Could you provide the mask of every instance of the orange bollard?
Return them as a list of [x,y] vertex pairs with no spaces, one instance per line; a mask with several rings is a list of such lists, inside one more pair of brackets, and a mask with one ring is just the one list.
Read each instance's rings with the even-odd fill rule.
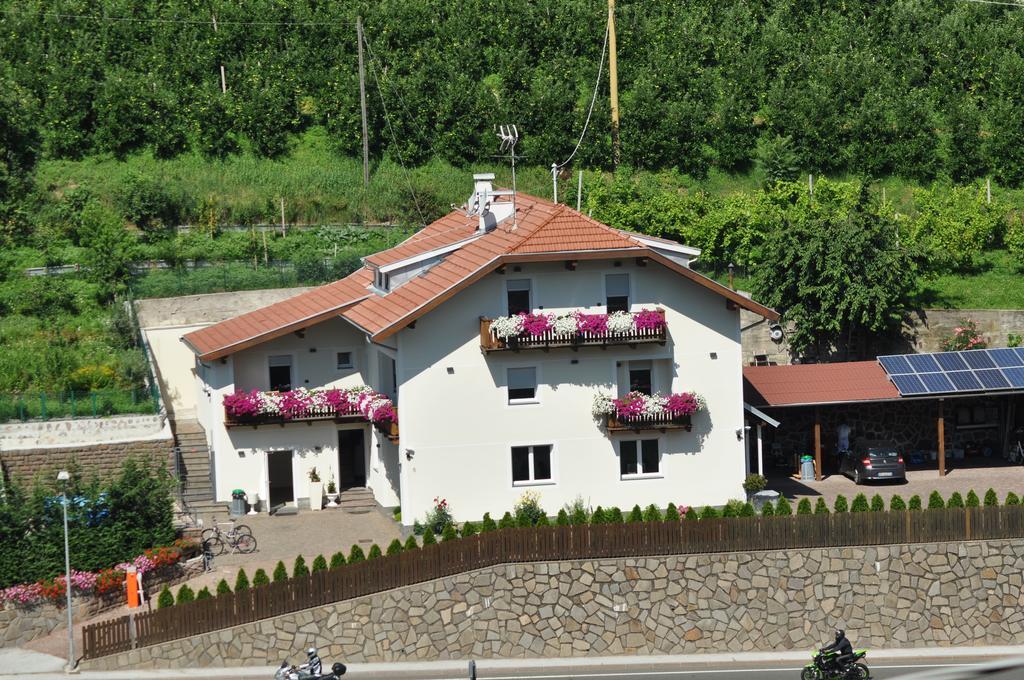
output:
[[137,571],[135,567],[129,567],[126,574],[127,598],[127,604],[128,608],[137,608],[141,605],[140,596],[139,584],[137,576]]

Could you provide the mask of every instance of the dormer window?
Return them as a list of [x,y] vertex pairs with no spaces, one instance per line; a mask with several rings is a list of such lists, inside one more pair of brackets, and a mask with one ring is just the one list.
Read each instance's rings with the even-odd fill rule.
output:
[[379,291],[388,292],[390,289],[390,275],[379,270],[375,270],[374,285]]

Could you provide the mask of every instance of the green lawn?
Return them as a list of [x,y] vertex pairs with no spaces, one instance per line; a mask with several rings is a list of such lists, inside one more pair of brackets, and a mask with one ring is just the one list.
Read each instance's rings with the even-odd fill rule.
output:
[[1024,278],[1021,267],[1006,250],[993,250],[983,254],[973,272],[958,274],[947,274],[928,279],[923,279],[918,296],[920,306],[928,308],[1009,309],[1024,309]]

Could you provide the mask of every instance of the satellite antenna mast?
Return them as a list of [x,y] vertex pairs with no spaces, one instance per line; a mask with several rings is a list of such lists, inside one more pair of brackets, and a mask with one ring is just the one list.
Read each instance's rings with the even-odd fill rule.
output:
[[503,125],[498,128],[497,135],[501,141],[499,148],[501,152],[509,151],[511,163],[512,181],[513,228],[517,227],[516,196],[515,147],[519,139],[519,134],[516,125]]

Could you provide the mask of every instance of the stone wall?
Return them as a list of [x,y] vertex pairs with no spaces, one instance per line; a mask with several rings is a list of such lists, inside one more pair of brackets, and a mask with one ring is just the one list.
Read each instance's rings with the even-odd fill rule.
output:
[[[59,628],[66,628],[66,608],[50,603],[46,603],[28,607],[16,607],[10,604],[0,605],[0,648],[19,647],[30,641],[47,635]],[[102,602],[94,598],[75,600],[72,610],[74,622],[79,622],[90,618],[102,609]]]
[[98,659],[82,664],[86,670],[275,664],[309,645],[320,647],[322,658],[360,662],[410,660],[638,655],[811,649],[828,637],[833,626],[844,625],[857,647],[1024,644],[1024,540],[1011,541],[840,548],[519,564],[494,567]]
[[166,462],[169,471],[173,472],[175,461],[173,452],[174,439],[156,440],[49,448],[14,450],[0,450],[0,465],[5,475],[26,481],[38,474],[47,474],[66,467],[73,460],[86,478],[95,473],[100,479],[108,479],[118,473],[125,459],[131,456],[157,461]]
[[0,450],[11,449],[59,448],[71,446],[167,439],[172,436],[169,422],[163,414],[149,415],[133,415],[106,417],[66,419],[20,422],[0,423]]

